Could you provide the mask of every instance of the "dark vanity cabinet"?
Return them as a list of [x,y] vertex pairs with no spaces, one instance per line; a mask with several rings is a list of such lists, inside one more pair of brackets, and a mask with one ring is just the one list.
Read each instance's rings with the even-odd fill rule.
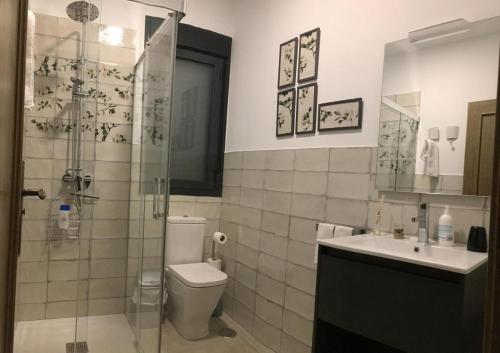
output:
[[313,347],[312,353],[482,353],[483,312],[486,278],[486,263],[467,274],[457,273],[369,255],[360,254],[324,246],[319,246],[319,253]]

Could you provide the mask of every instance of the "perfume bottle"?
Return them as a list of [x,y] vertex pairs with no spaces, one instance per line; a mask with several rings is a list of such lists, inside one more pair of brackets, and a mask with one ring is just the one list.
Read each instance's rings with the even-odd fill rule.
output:
[[385,195],[382,195],[380,200],[379,202],[378,209],[376,213],[375,224],[374,234],[377,235],[381,235],[382,233],[381,229],[382,217],[382,212],[384,205]]

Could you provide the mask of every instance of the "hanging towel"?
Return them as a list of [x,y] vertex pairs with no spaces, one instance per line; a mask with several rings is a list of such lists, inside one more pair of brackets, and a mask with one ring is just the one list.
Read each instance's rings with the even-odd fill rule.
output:
[[439,149],[436,143],[431,141],[425,140],[420,156],[420,158],[424,163],[424,174],[433,177],[439,177]]
[[[340,237],[351,236],[353,232],[353,228],[349,227],[325,223],[319,223],[317,231],[317,240],[323,239],[327,239],[336,237],[336,238]],[[319,246],[317,242],[316,245],[314,259],[314,263],[318,263],[318,252]]]
[[337,238],[341,237],[352,236],[353,232],[353,228],[345,226],[336,225],[335,228],[334,233],[334,237]]
[[[317,240],[333,238],[334,236],[335,228],[336,226],[332,224],[324,223],[320,223],[318,224],[317,235]],[[314,263],[317,263],[318,259],[318,250],[319,246],[318,243],[316,243],[314,259]]]
[[26,55],[25,89],[25,108],[30,109],[34,107],[34,82],[35,60],[35,15],[30,9],[28,12],[27,26]]

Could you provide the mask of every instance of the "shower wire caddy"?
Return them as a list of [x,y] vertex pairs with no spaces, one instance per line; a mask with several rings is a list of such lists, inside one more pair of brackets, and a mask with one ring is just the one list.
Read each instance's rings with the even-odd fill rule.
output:
[[[54,240],[76,240],[80,238],[80,234],[81,218],[79,214],[76,210],[75,200],[75,196],[67,195],[60,195],[51,201],[50,214],[47,220],[47,238],[49,241]],[[54,215],[54,204],[58,210],[61,203],[70,204],[71,208],[69,216],[69,226],[66,228],[59,228],[59,214]]]

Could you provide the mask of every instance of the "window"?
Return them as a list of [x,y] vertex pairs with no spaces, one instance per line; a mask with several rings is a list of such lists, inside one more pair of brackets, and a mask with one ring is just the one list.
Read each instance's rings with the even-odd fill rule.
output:
[[[222,180],[228,92],[230,63],[231,38],[213,32],[188,25],[180,24],[178,31],[173,104],[173,118],[172,123],[170,169],[171,194],[184,195],[213,196],[222,196]],[[145,36],[146,42],[161,23],[162,19],[147,16]]]

